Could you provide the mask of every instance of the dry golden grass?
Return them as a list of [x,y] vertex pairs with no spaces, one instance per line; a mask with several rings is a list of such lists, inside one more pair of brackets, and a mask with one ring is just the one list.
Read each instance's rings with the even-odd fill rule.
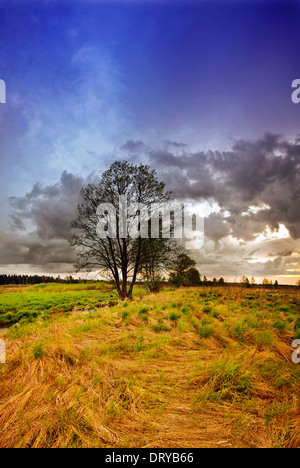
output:
[[[299,314],[299,292],[280,292],[251,291],[254,298],[248,300],[249,291],[231,288],[188,288],[135,298],[132,303],[122,304],[90,314],[79,313],[15,326],[2,336],[6,343],[7,364],[0,364],[0,447],[30,447],[35,448],[80,447],[298,447],[300,443],[299,402],[299,385],[300,367],[291,362],[294,321]],[[287,325],[282,332],[272,326],[274,319],[286,320]],[[257,301],[259,305],[252,307],[252,301]],[[279,310],[283,304],[289,310]]]

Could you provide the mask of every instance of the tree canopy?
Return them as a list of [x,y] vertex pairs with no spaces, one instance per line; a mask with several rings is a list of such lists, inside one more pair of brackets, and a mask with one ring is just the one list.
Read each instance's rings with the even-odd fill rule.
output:
[[[174,238],[165,238],[160,235],[158,238],[145,237],[141,236],[142,226],[149,233],[150,227],[148,217],[149,208],[155,204],[168,203],[171,199],[171,194],[165,188],[165,184],[157,179],[156,173],[144,164],[134,165],[127,162],[115,161],[107,171],[102,174],[99,184],[90,184],[81,190],[82,202],[78,207],[77,217],[72,224],[75,231],[70,243],[76,248],[78,259],[76,269],[88,271],[97,270],[104,275],[109,274],[115,283],[118,294],[122,299],[132,297],[133,287],[136,282],[138,274],[143,273],[148,277],[152,278],[159,272],[169,268],[178,246]],[[124,208],[121,203],[125,204],[126,220],[122,219]],[[99,223],[102,230],[99,236]]]

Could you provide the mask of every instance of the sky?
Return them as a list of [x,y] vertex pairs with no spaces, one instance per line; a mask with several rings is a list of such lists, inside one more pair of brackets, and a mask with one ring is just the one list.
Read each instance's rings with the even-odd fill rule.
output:
[[24,273],[69,274],[73,271],[74,253],[68,244],[81,186],[94,180],[116,160],[149,163],[177,199],[205,203],[208,212],[205,221],[205,247],[200,251],[193,251],[200,273],[210,278],[223,276],[226,280],[239,280],[243,274],[260,280],[265,277],[292,284],[300,277],[300,191],[299,187],[300,143],[299,136],[300,106],[292,102],[292,82],[300,77],[300,1],[152,0],[84,0],[0,0],[0,78],[6,83],[6,103],[0,106],[0,273]]

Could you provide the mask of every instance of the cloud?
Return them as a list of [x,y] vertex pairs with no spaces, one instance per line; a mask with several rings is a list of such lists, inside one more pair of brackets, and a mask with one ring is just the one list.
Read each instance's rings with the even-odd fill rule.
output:
[[64,171],[62,174],[59,182],[53,185],[43,186],[39,184],[35,184],[31,191],[23,197],[10,197],[10,202],[14,212],[11,215],[12,219],[16,226],[24,229],[26,221],[29,228],[32,227],[39,238],[45,241],[53,239],[67,239],[70,234],[70,224],[76,212],[76,208],[79,201],[81,187],[87,182],[82,178]]
[[[212,208],[205,220],[205,254],[195,253],[199,265],[203,265],[208,274],[216,275],[220,271],[231,276],[251,273],[260,276],[270,274],[286,274],[289,267],[287,258],[299,249],[300,229],[300,145],[298,140],[291,142],[283,140],[279,135],[267,134],[262,138],[255,141],[240,140],[234,143],[230,151],[189,151],[187,145],[164,145],[160,148],[147,148],[146,152],[149,164],[157,169],[159,177],[165,181],[168,189],[173,191],[174,197],[182,200],[207,201]],[[267,246],[273,249],[273,259],[270,259],[270,250],[266,252]]]
[[205,235],[209,238],[216,242],[225,237],[229,235],[231,230],[230,228],[230,224],[227,222],[222,213],[211,213],[205,220]]
[[130,153],[139,153],[144,152],[146,148],[145,144],[141,141],[131,140],[127,140],[127,142],[123,145],[121,146],[120,150],[123,151]]
[[176,198],[182,199],[203,200],[214,200],[224,211],[229,213],[220,226],[225,236],[230,228],[233,236],[247,240],[253,239],[256,234],[261,232],[268,226],[273,230],[278,230],[281,223],[285,226],[293,239],[300,239],[300,176],[299,172],[300,164],[300,146],[299,141],[292,142],[284,141],[278,135],[266,134],[264,138],[256,141],[239,141],[234,144],[231,151],[218,151],[196,152],[190,153],[186,150],[179,156],[172,152],[170,146],[168,150],[158,149],[147,149],[149,163],[154,166]]
[[[278,256],[283,257],[290,257],[293,253],[293,251],[291,250],[286,250],[281,252],[280,253],[279,251]],[[272,257],[276,256],[277,255],[273,253],[269,253],[269,256]]]
[[[263,276],[296,273],[300,265],[300,222],[299,218],[300,206],[299,186],[300,143],[283,141],[278,135],[268,135],[254,142],[237,141],[229,152],[189,152],[187,145],[174,142],[163,142],[160,148],[151,148],[140,140],[128,140],[116,152],[118,157],[125,154],[128,160],[138,163],[142,160],[157,170],[158,177],[165,182],[168,190],[172,190],[175,199],[202,202],[208,207],[205,222],[205,249],[192,253],[206,275],[239,277],[243,274]],[[24,197],[10,197],[11,209],[10,233],[1,231],[1,251],[2,264],[18,264],[47,265],[51,269],[56,264],[71,265],[74,261],[74,253],[68,245],[68,240],[71,234],[71,222],[76,215],[76,207],[80,198],[80,188],[96,178],[93,173],[88,179],[64,171],[57,183],[47,185],[35,184]]]
[[40,184],[35,184],[30,192],[22,197],[10,197],[11,211],[10,215],[11,221],[9,230],[0,230],[0,253],[2,265],[30,265],[34,267],[39,266],[41,271],[57,272],[66,271],[66,265],[70,268],[75,261],[75,254],[68,242],[71,235],[71,222],[76,216],[77,205],[80,201],[80,189],[88,183],[96,180],[95,174],[91,174],[88,178],[83,178],[64,171],[57,183],[45,186]]

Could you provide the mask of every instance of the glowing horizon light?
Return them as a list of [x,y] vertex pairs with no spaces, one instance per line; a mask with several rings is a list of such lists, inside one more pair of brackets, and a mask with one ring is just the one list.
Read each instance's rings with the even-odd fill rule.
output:
[[297,279],[295,278],[300,278],[300,275],[285,275],[281,274],[283,275],[273,275],[280,278],[293,278]]

